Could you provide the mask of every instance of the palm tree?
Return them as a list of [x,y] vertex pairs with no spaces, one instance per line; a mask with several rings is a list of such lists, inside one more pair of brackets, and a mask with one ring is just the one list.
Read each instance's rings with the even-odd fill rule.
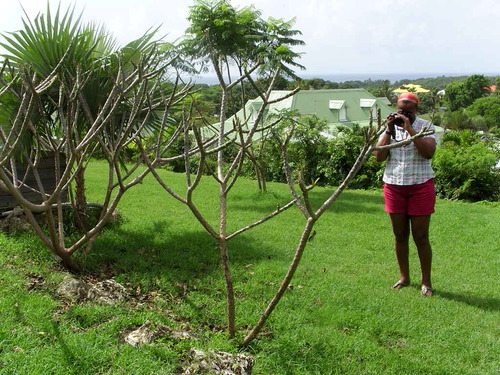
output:
[[[5,42],[0,43],[8,52],[3,56],[5,65],[11,69],[2,71],[1,83],[8,92],[0,97],[0,120],[5,128],[15,125],[12,121],[16,113],[23,115],[29,125],[25,133],[27,139],[19,153],[26,155],[48,151],[54,152],[57,167],[61,164],[58,154],[63,153],[68,164],[63,174],[55,167],[56,179],[61,187],[68,190],[74,207],[77,225],[85,235],[67,250],[64,243],[61,223],[58,230],[50,230],[50,240],[39,231],[39,235],[65,262],[69,267],[73,267],[71,256],[76,249],[95,238],[99,229],[93,228],[89,230],[86,218],[85,175],[86,166],[95,149],[102,149],[110,168],[110,180],[115,177],[121,182],[109,184],[104,206],[112,201],[111,190],[119,188],[118,199],[130,186],[123,183],[122,173],[118,167],[126,144],[150,130],[168,123],[169,118],[165,113],[161,113],[168,98],[172,98],[178,88],[164,79],[166,67],[178,64],[169,45],[159,45],[154,39],[156,30],[148,32],[140,38],[119,49],[104,29],[93,24],[83,25],[80,17],[74,17],[74,8],[62,13],[59,8],[53,15],[48,5],[46,14],[39,15],[32,21],[28,18],[23,21],[23,29],[4,35]],[[44,199],[44,204],[32,208],[42,211],[54,202],[56,198]],[[35,104],[26,109],[27,95]],[[26,207],[30,203],[17,196]],[[58,211],[59,221],[62,214]]]
[[[53,16],[48,4],[46,14],[40,14],[32,21],[28,18],[23,21],[23,29],[4,35],[5,41],[0,44],[9,52],[4,56],[16,70],[27,69],[38,78],[43,80],[56,72],[59,83],[51,86],[39,99],[39,105],[34,114],[37,130],[48,145],[53,138],[63,136],[60,125],[64,115],[58,108],[58,104],[62,98],[60,94],[62,90],[71,88],[75,81],[83,82],[79,95],[85,99],[86,116],[80,116],[72,130],[71,139],[76,142],[82,139],[91,127],[92,120],[96,119],[98,113],[103,107],[114,84],[113,78],[120,69],[124,75],[129,74],[154,47],[152,40],[154,32],[148,33],[141,38],[120,49],[116,49],[116,43],[103,28],[94,24],[82,25],[81,16],[75,17],[73,7],[62,13],[59,7]],[[85,155],[79,150],[71,150],[71,142],[67,142],[65,148],[61,150],[69,160],[71,152],[76,152],[75,161],[79,167],[75,179],[75,194],[74,198],[78,220],[82,229],[86,229],[85,162]],[[114,115],[118,118],[130,109],[130,104],[125,100],[122,106],[118,107]]]

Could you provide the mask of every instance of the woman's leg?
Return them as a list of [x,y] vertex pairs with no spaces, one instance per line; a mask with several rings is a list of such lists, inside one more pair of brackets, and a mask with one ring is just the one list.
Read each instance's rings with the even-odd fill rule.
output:
[[409,216],[405,213],[392,213],[390,214],[395,240],[395,251],[400,271],[400,282],[403,284],[396,287],[398,289],[410,283],[409,258],[409,247],[408,242],[410,229]]
[[422,274],[422,285],[432,288],[431,279],[432,250],[429,240],[429,235],[430,215],[423,215],[421,216],[410,216],[411,224],[411,230],[413,238],[417,248],[421,266]]

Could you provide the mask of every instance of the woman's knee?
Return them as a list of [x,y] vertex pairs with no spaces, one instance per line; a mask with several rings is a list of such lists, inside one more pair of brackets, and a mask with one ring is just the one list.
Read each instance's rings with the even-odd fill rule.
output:
[[393,230],[395,241],[399,243],[407,243],[409,238],[409,230]]
[[391,218],[393,233],[396,241],[401,243],[408,242],[410,231],[410,224],[408,216],[405,214],[390,214]]
[[417,246],[425,246],[429,244],[429,234],[430,218],[430,214],[425,216],[417,216],[411,217],[411,228],[412,236],[414,241]]
[[428,246],[429,244],[429,236],[427,230],[426,232],[418,233],[412,233],[412,236],[415,243],[417,247],[421,247]]

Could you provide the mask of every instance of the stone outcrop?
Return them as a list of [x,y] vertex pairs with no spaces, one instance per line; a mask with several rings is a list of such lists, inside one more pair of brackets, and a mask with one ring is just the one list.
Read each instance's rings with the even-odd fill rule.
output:
[[251,375],[254,364],[254,358],[241,354],[233,354],[214,350],[206,353],[193,347],[190,352],[190,362],[186,367],[182,375],[214,374],[219,375]]

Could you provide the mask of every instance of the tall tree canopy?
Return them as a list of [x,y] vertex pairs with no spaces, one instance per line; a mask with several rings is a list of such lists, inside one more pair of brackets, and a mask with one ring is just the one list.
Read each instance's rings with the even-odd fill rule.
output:
[[461,108],[465,108],[472,104],[477,99],[486,96],[490,92],[486,89],[491,85],[488,79],[482,75],[472,75],[464,82],[453,82],[446,87],[446,99],[448,103],[448,106],[451,111],[455,111]]
[[467,108],[467,113],[471,116],[482,116],[484,119],[488,128],[500,126],[500,96],[490,96],[477,99]]
[[304,44],[304,42],[294,38],[300,31],[292,29],[294,20],[287,21],[271,18],[265,20],[261,18],[261,13],[252,6],[241,8],[233,7],[228,0],[212,1],[198,0],[190,9],[189,19],[190,23],[183,45],[186,53],[198,59],[202,63],[202,67],[205,71],[209,69],[208,62],[219,77],[225,68],[228,73],[230,66],[235,66],[240,74],[245,69],[253,69],[257,65],[262,68],[261,72],[267,71],[270,65],[279,65],[283,72],[293,77],[295,76],[291,67],[304,68],[295,60],[301,55],[293,51],[291,47]]

